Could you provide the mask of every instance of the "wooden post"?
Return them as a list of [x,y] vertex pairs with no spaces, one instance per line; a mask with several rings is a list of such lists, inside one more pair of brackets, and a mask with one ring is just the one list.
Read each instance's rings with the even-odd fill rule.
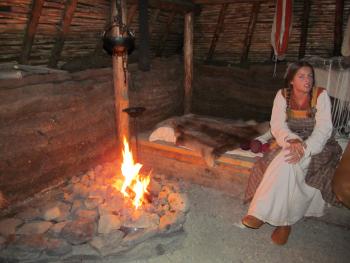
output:
[[[116,56],[112,56],[113,68],[113,82],[114,86],[115,106],[115,117],[117,133],[117,137],[118,149],[120,153],[122,148],[123,136],[130,142],[129,125],[129,117],[127,113],[122,110],[129,107],[128,86],[127,69],[127,54],[125,54],[124,57],[115,55]],[[111,18],[112,22],[117,13],[116,2],[118,0],[111,0]],[[126,4],[124,0],[121,0],[122,20],[125,24],[126,10]],[[117,37],[120,33],[118,27],[113,27],[112,35]]]
[[193,16],[194,18],[193,11],[189,13],[185,14],[184,29],[184,87],[185,91],[184,106],[184,112],[185,114],[190,113],[191,109],[192,92],[193,70]]
[[299,56],[298,54],[299,59],[303,58],[305,55],[306,48],[307,42],[308,27],[309,25],[310,7],[311,4],[310,0],[304,0],[304,4],[303,13],[301,24],[301,32],[299,48]]
[[253,35],[257,19],[260,7],[260,2],[254,2],[252,6],[252,8],[249,22],[245,37],[242,55],[241,56],[240,62],[243,63],[247,62],[249,50],[250,48],[252,36]]
[[44,1],[45,0],[33,0],[32,5],[32,9],[27,25],[26,31],[23,40],[23,45],[21,54],[19,60],[21,64],[27,64],[28,62],[32,47],[38,24],[42,9]]
[[149,71],[150,69],[150,53],[149,34],[148,13],[148,0],[139,0],[139,34],[140,38],[139,47],[139,51],[138,68],[142,71]]
[[223,28],[225,16],[229,4],[222,4],[222,5],[218,19],[218,21],[216,27],[215,32],[213,36],[211,44],[207,57],[207,61],[213,60],[212,59],[216,46],[218,40]]
[[49,64],[49,66],[54,68],[56,67],[61,55],[66,37],[68,35],[69,29],[73,16],[75,10],[77,5],[78,0],[68,0],[66,3],[64,14],[63,18],[61,22],[60,29],[56,38],[55,44],[52,50],[50,59]]
[[334,43],[333,56],[341,56],[342,35],[342,33],[343,15],[344,11],[344,0],[336,0],[335,18],[334,35]]

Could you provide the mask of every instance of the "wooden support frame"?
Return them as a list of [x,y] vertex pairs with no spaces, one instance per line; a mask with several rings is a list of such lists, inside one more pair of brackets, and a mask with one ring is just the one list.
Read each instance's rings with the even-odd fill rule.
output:
[[190,113],[191,109],[192,94],[193,72],[193,33],[194,21],[193,23],[194,16],[193,12],[192,12],[185,14],[184,29],[184,87],[185,91],[184,106],[184,112],[185,114]]
[[63,17],[61,22],[60,29],[57,33],[55,44],[52,50],[51,55],[49,62],[49,66],[55,68],[56,68],[62,52],[65,40],[68,34],[70,25],[77,5],[78,0],[67,0],[65,8]]
[[207,57],[207,61],[213,60],[212,59],[218,40],[223,29],[225,17],[229,4],[222,4],[218,18],[218,21],[216,27],[211,43],[208,53]]
[[171,26],[176,15],[176,11],[173,11],[169,14],[167,22],[164,29],[162,37],[159,42],[158,47],[156,52],[156,56],[161,57],[163,52],[164,47],[170,31]]
[[248,56],[252,38],[257,20],[260,8],[260,2],[254,2],[252,6],[250,19],[249,22],[245,37],[243,48],[243,51],[240,59],[240,63],[246,63],[248,59]]
[[334,43],[333,56],[341,56],[342,35],[343,18],[344,10],[344,0],[336,0],[335,16],[334,35]]
[[23,40],[23,42],[22,51],[20,56],[19,61],[22,64],[28,64],[28,62],[30,55],[34,39],[39,21],[41,15],[42,9],[44,2],[44,0],[33,0],[32,5],[32,10],[29,17],[27,26]]
[[[113,78],[115,110],[115,117],[117,134],[117,138],[118,152],[122,152],[122,145],[123,137],[125,137],[129,143],[130,139],[129,118],[127,113],[122,110],[129,107],[128,84],[127,59],[127,55],[125,52],[124,56],[112,56],[113,70]],[[117,14],[117,10],[116,5],[117,0],[111,0],[111,20],[112,22]],[[121,2],[122,22],[125,23],[127,14],[126,13],[126,5],[125,0],[120,0]],[[118,27],[112,27],[112,35],[117,37],[120,33]]]
[[299,56],[298,54],[299,59],[303,58],[305,56],[307,41],[308,30],[311,2],[310,0],[304,0],[303,13],[301,23],[301,33],[299,47]]

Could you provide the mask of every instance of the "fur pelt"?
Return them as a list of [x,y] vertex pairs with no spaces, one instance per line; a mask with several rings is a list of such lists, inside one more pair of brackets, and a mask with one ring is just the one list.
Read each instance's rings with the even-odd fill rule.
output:
[[171,118],[161,124],[173,127],[174,129],[176,140],[176,145],[179,145],[187,147],[195,151],[199,152],[206,162],[208,166],[213,167],[215,164],[215,159],[227,151],[235,149],[242,143],[247,142],[265,132],[269,129],[269,125],[265,123],[261,124],[253,123],[248,123],[241,121],[236,121],[205,117],[192,114],[186,116]]

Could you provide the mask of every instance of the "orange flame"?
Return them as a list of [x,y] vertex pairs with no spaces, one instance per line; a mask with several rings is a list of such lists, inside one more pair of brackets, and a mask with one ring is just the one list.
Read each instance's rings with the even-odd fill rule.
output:
[[144,193],[147,192],[147,187],[150,181],[150,177],[149,176],[142,178],[139,174],[140,169],[142,168],[142,164],[138,163],[135,164],[132,153],[129,147],[129,145],[125,137],[123,139],[124,148],[123,153],[123,162],[121,166],[121,171],[124,178],[124,181],[120,189],[118,185],[118,180],[112,185],[120,191],[125,196],[123,197],[128,197],[132,198],[126,190],[128,189],[133,191],[135,195],[132,202],[136,209],[141,205]]

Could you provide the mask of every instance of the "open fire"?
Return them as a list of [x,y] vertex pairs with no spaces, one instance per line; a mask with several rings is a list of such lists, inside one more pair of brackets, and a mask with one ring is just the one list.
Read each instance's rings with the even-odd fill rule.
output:
[[136,209],[140,207],[143,201],[144,195],[147,191],[147,188],[150,182],[150,175],[142,176],[140,173],[140,169],[142,168],[142,164],[134,162],[133,156],[128,143],[124,136],[123,143],[124,147],[123,152],[123,161],[121,167],[121,171],[124,178],[123,182],[118,178],[114,181],[113,186],[123,194],[125,198],[131,198],[132,202]]
[[23,262],[56,262],[62,259],[67,262],[86,260],[97,262],[108,260],[126,261],[134,258],[142,259],[166,250],[172,250],[180,244],[185,236],[183,227],[189,207],[188,201],[182,185],[177,181],[168,179],[163,175],[156,173],[144,177],[140,171],[143,165],[134,160],[130,147],[125,138],[121,169],[117,169],[116,163],[107,163],[98,166],[79,177],[75,176],[64,185],[42,195],[17,208],[4,218],[0,218],[0,262],[6,261]]

